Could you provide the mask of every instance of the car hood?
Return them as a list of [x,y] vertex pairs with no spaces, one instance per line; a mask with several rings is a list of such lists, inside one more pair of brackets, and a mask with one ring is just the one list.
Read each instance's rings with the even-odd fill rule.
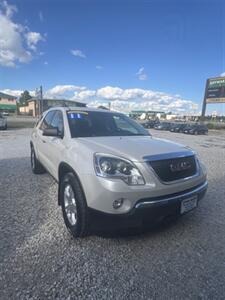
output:
[[190,149],[180,144],[157,138],[153,138],[150,136],[135,136],[129,137],[99,137],[83,138],[79,138],[79,142],[86,148],[90,150],[94,153],[96,152],[116,155],[124,157],[133,161],[145,161],[144,157],[156,155],[173,153],[182,152],[186,151],[190,153]]

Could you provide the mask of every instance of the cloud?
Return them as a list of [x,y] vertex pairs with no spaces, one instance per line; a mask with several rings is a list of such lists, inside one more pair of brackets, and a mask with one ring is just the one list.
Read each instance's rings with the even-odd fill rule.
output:
[[44,61],[44,65],[48,65],[48,62],[46,61]]
[[99,88],[96,92],[96,97],[90,99],[86,99],[91,105],[96,104],[96,100],[99,105],[107,100],[111,102],[113,108],[117,110],[127,112],[131,110],[139,109],[148,110],[161,110],[166,112],[171,111],[179,113],[184,112],[191,111],[193,106],[194,102],[189,100],[183,99],[178,95],[171,95],[166,93],[138,88],[124,89],[117,87],[106,86],[108,87]]
[[[194,102],[190,100],[183,99],[180,95],[173,95],[162,92],[145,89],[136,88],[124,89],[119,87],[107,86],[94,90],[83,87],[71,86],[56,86],[50,90],[52,96],[52,91],[54,92],[54,96],[58,96],[60,94],[61,97],[75,100],[84,102],[91,106],[107,105],[107,103],[111,102],[111,107],[116,110],[121,111],[128,112],[132,110],[136,110],[140,109],[147,110],[157,110],[169,112],[170,111],[178,113],[182,113],[194,110],[193,109]],[[65,91],[66,89],[66,93],[62,93]]]
[[36,47],[38,42],[40,41],[44,41],[44,39],[40,33],[36,32],[29,32],[24,36],[26,36],[27,46],[34,51],[36,51]]
[[123,90],[121,88],[117,87],[106,86],[106,87],[101,88],[96,91],[98,97],[109,100],[115,100],[120,98],[121,99],[123,94]]
[[52,88],[46,91],[44,96],[48,98],[72,98],[72,96],[70,92],[78,91],[82,91],[86,89],[86,87],[79,86],[73,85],[57,85]]
[[[151,100],[147,101],[129,101],[117,100],[111,101],[111,109],[114,110],[122,112],[129,112],[132,110],[146,110],[161,111],[177,113],[187,113],[193,110],[192,108],[193,102],[180,99],[174,99],[174,101],[168,104],[161,104],[160,102]],[[92,106],[97,107],[101,105],[107,106],[109,102],[103,101],[105,100],[94,100],[90,102],[89,101],[89,106]]]
[[11,18],[13,15],[13,14],[17,12],[17,7],[15,5],[11,5],[6,2],[8,1],[3,1],[1,7],[2,5],[3,10],[5,11],[5,15],[7,18]]
[[[193,111],[193,105],[197,104],[190,100],[185,99],[178,95],[172,95],[167,93],[145,89],[135,88],[124,89],[119,87],[107,86],[96,89],[88,89],[84,86],[70,85],[56,85],[44,93],[44,97],[55,99],[60,98],[80,101],[86,103],[90,106],[98,107],[98,106],[102,105],[107,107],[110,101],[112,110],[124,112],[128,112],[132,110],[153,110],[177,113],[184,114]],[[14,90],[6,89],[1,91],[12,95],[19,96],[24,91],[20,90]],[[35,91],[30,91],[31,95]]]
[[180,95],[172,95],[162,92],[145,89],[136,88],[124,89],[119,87],[107,86],[94,90],[88,89],[84,87],[69,85],[63,86],[55,86],[50,90],[46,92],[51,95],[53,95],[53,93],[55,98],[60,95],[62,98],[66,98],[85,102],[92,106],[107,105],[107,103],[111,102],[111,107],[116,110],[126,112],[133,110],[143,109],[144,110],[158,110],[167,112],[171,111],[177,113],[182,113],[192,111],[194,102],[190,100],[183,99]]
[[138,79],[144,81],[142,80],[147,80],[148,77],[144,70],[144,67],[141,67],[136,74],[138,77]]
[[85,100],[95,96],[96,95],[96,91],[94,90],[86,90],[79,92],[75,92],[73,97],[71,98],[74,100],[78,100],[85,101]]
[[[2,93],[8,94],[12,96],[19,97],[20,97],[20,95],[25,91],[21,90],[5,89],[1,89],[3,90],[0,90]],[[33,90],[29,91],[29,92],[31,96],[35,96],[35,92],[34,90],[32,91]]]
[[41,24],[44,20],[44,17],[42,11],[40,11],[39,13],[39,17]]
[[100,65],[96,65],[96,69],[98,70],[102,70],[103,68],[104,67]]
[[9,5],[5,0],[0,5],[0,65],[7,67],[15,67],[19,63],[27,63],[31,61],[37,46],[37,43],[43,39],[40,33],[35,32],[31,32],[28,27],[15,23],[12,19],[13,15],[17,12],[17,8],[13,5]]
[[71,50],[71,54],[77,57],[84,58],[86,58],[86,56],[82,51],[78,49],[73,49],[75,50]]
[[224,72],[219,75],[223,77],[225,76],[225,72]]

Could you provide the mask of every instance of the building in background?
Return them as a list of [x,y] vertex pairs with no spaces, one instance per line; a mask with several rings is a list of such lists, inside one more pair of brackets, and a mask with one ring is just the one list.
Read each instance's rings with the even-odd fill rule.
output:
[[129,115],[130,117],[136,119],[148,120],[149,119],[156,119],[164,118],[166,117],[166,113],[162,111],[158,111],[142,110],[134,110],[129,113]]
[[19,112],[20,114],[29,115],[35,117],[41,115],[41,113],[52,107],[58,106],[85,107],[86,105],[86,103],[84,103],[72,100],[58,99],[46,99],[40,100],[35,98],[31,98],[27,103],[28,103],[27,106],[23,106],[19,108]]
[[16,100],[17,98],[13,96],[0,92],[0,111],[3,112],[3,111],[5,112],[9,112],[13,113],[16,112],[17,106],[17,102]]

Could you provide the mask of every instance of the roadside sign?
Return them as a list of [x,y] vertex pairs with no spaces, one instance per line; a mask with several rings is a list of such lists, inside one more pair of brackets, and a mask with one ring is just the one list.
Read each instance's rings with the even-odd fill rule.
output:
[[206,87],[206,103],[225,103],[225,77],[219,77],[215,78],[209,79],[208,84]]
[[214,103],[217,104],[221,103],[225,103],[225,77],[215,77],[217,78],[213,78],[207,79],[206,84],[205,91],[202,108],[202,117],[206,116],[205,115],[206,109],[206,105],[210,103]]

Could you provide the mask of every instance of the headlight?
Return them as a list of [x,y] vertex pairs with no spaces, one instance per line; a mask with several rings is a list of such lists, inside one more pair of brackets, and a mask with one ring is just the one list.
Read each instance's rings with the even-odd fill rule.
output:
[[201,161],[198,153],[194,151],[195,155],[195,158],[198,165],[198,168],[201,168]]
[[94,157],[94,163],[95,167],[96,175],[99,176],[107,178],[115,178],[120,179],[127,183],[129,185],[144,185],[145,183],[144,179],[137,167],[129,161],[125,159],[118,157],[105,154],[95,154]]

